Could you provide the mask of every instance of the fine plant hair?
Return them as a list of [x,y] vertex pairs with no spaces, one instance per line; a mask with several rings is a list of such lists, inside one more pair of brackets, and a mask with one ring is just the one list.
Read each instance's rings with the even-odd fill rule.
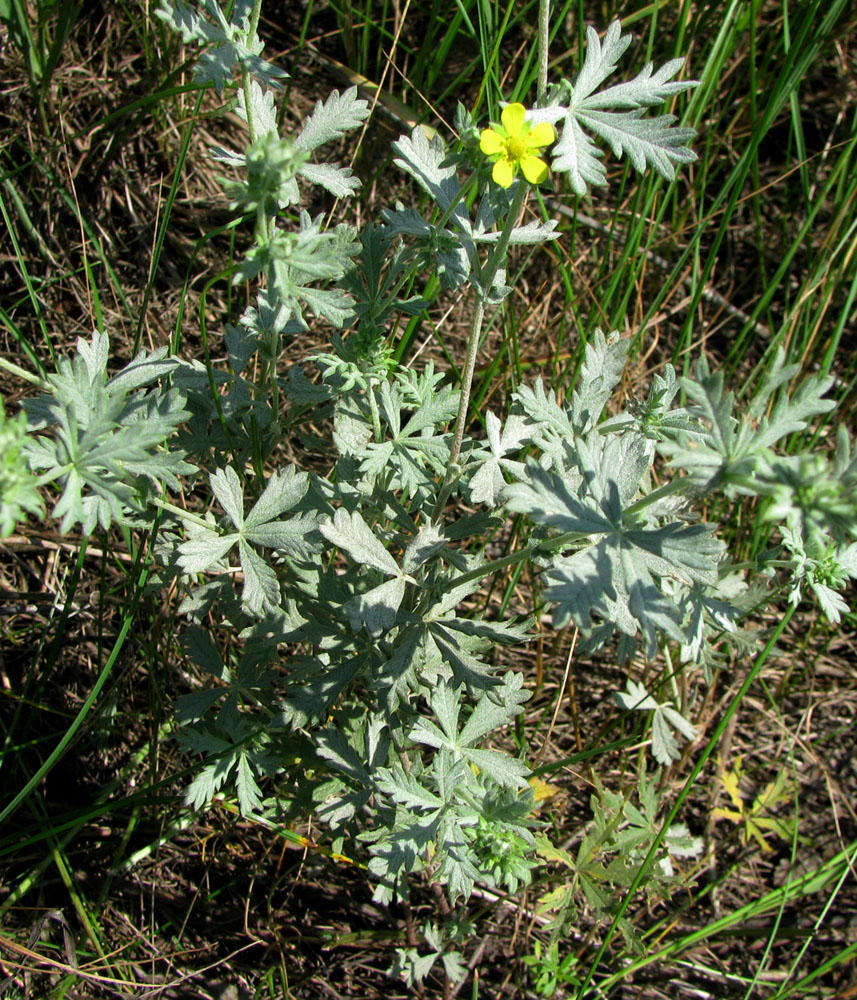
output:
[[[766,605],[813,596],[833,623],[849,608],[840,592],[857,571],[857,466],[847,430],[840,426],[834,453],[786,451],[785,443],[832,409],[830,376],[804,378],[780,356],[740,405],[703,357],[682,378],[667,364],[644,396],[617,412],[610,405],[626,367],[631,340],[599,330],[585,347],[572,389],[561,399],[540,378],[514,393],[507,410],[484,412],[484,437],[470,434],[471,386],[479,345],[492,316],[514,307],[514,251],[561,238],[556,220],[526,216],[533,186],[519,173],[507,188],[495,182],[473,114],[460,106],[449,142],[418,127],[393,142],[394,164],[412,180],[412,203],[389,206],[361,230],[303,209],[313,186],[345,201],[360,188],[350,168],[325,160],[326,147],[363,126],[371,110],[354,87],[319,101],[295,134],[280,134],[277,103],[285,73],[263,57],[258,0],[235,0],[229,20],[215,0],[163,2],[155,14],[200,50],[194,78],[226,98],[247,127],[243,149],[214,148],[229,205],[253,230],[231,280],[254,290],[253,304],[222,330],[224,364],[146,350],[111,375],[109,338],[99,331],[43,378],[5,364],[41,390],[24,404],[26,418],[0,419],[0,529],[6,534],[46,499],[61,531],[149,533],[159,562],[149,587],[180,592],[181,654],[211,677],[211,685],[176,699],[175,714],[184,748],[203,759],[185,794],[188,807],[204,810],[216,795],[233,794],[242,813],[282,827],[314,813],[335,853],[366,862],[378,902],[406,899],[419,880],[440,886],[451,904],[468,898],[477,883],[514,893],[547,861],[568,875],[544,900],[560,929],[582,904],[606,919],[617,914],[611,892],[634,885],[656,895],[679,884],[671,859],[699,855],[703,844],[680,822],[667,822],[657,776],[700,738],[693,720],[715,670],[759,648],[751,617]],[[579,653],[612,655],[627,673],[614,699],[648,737],[654,770],[640,774],[635,801],[601,787],[593,796],[594,821],[575,853],[553,846],[539,827],[530,759],[508,736],[531,694],[524,673],[506,667],[502,650],[531,640],[536,613],[552,628],[575,627]],[[547,82],[526,122],[551,125],[557,141],[545,152],[558,187],[580,196],[607,182],[603,147],[670,182],[679,164],[693,162],[692,131],[650,111],[691,88],[681,58],[609,84],[630,41],[615,22],[602,38],[591,27],[577,79]],[[400,318],[420,315],[427,302],[406,292],[431,271],[445,289],[470,295],[472,319],[458,386],[429,362],[421,370],[396,363],[390,338]],[[770,547],[753,565],[735,562],[708,512],[751,499],[770,530]],[[477,598],[491,577],[527,563],[542,580],[544,605],[520,617],[495,617]],[[465,975],[459,924],[423,927],[429,953],[401,949],[394,971],[412,985],[440,961],[451,980]],[[280,442],[309,423],[329,429],[330,465],[284,461]],[[282,350],[322,323],[331,344],[285,372]],[[519,548],[491,560],[487,542],[515,514],[529,527]],[[634,946],[634,928],[619,915],[617,924]]]

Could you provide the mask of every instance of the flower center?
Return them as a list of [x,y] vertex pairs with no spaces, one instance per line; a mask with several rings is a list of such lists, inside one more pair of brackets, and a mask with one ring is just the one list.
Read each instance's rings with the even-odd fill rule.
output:
[[511,136],[507,139],[506,146],[506,152],[509,159],[516,161],[520,161],[527,152],[527,145],[525,139],[519,136]]

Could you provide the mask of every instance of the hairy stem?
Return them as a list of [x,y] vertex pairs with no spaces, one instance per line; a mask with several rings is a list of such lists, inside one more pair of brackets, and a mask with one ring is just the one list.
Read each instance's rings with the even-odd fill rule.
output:
[[505,261],[509,238],[526,200],[529,186],[522,180],[518,180],[500,237],[479,276],[473,315],[471,323],[464,369],[462,376],[459,403],[453,434],[453,441],[446,472],[432,519],[437,524],[449,496],[454,482],[458,475],[457,465],[464,436],[474,374],[487,302],[500,266]]
[[544,106],[547,90],[547,81],[550,13],[550,0],[539,0],[538,25],[538,66],[537,89],[537,106]]

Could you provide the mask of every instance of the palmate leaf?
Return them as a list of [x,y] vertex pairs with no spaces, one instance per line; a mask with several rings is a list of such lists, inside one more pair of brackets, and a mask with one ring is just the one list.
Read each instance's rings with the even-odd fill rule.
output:
[[59,359],[57,372],[46,377],[49,393],[23,403],[31,430],[55,427],[54,436],[27,437],[22,448],[32,469],[41,473],[38,483],[56,482],[63,492],[53,511],[65,533],[77,522],[88,535],[99,524],[106,529],[132,512],[140,512],[153,489],[177,485],[179,476],[195,472],[195,467],[184,461],[184,451],[162,447],[188,415],[183,393],[176,389],[147,388],[151,382],[177,368],[177,364],[164,359],[164,351],[138,355],[122,372],[108,381],[106,370],[109,345],[107,335],[95,332],[91,341],[78,340],[76,357]]
[[520,673],[506,676],[503,683],[489,693],[483,693],[465,725],[459,733],[459,715],[461,707],[461,692],[458,687],[445,683],[438,684],[430,694],[429,701],[439,725],[426,718],[419,718],[408,735],[411,740],[451,753],[453,762],[462,759],[475,766],[502,787],[519,788],[524,787],[529,771],[525,764],[503,752],[478,748],[474,746],[486,733],[505,727],[515,715],[522,711],[521,705],[531,696],[523,688],[523,677]]
[[529,435],[529,430],[523,417],[515,414],[509,416],[504,426],[490,409],[486,414],[486,428],[488,437],[489,455],[469,478],[470,495],[472,503],[483,503],[490,507],[495,507],[502,501],[506,480],[502,470],[506,469],[520,477],[524,469],[520,463],[504,457],[509,452],[518,452]]
[[290,467],[275,473],[269,478],[261,495],[245,518],[244,511],[244,489],[234,467],[228,466],[214,472],[209,478],[210,488],[236,530],[222,533],[213,521],[209,530],[197,525],[188,525],[188,538],[178,546],[178,562],[184,573],[191,575],[206,571],[220,563],[236,543],[244,579],[242,600],[245,607],[254,614],[275,614],[280,610],[281,596],[279,580],[275,571],[251,545],[274,549],[293,557],[305,558],[318,547],[309,540],[317,527],[316,520],[299,516],[286,521],[276,519],[297,505],[308,489],[309,481],[308,475]]
[[737,493],[750,495],[767,492],[760,472],[766,469],[773,456],[771,447],[786,436],[805,429],[812,417],[828,412],[835,406],[835,400],[823,398],[833,382],[830,377],[811,377],[789,397],[784,386],[796,374],[797,366],[784,366],[784,355],[780,350],[767,376],[755,394],[745,416],[736,417],[734,394],[725,391],[723,372],[711,372],[704,357],[698,361],[693,378],[680,379],[681,386],[693,404],[690,412],[698,422],[698,432],[687,434],[681,429],[667,432],[659,448],[671,461],[672,465],[686,469],[701,488],[710,490],[717,486],[730,495]]
[[626,710],[653,711],[652,724],[652,752],[658,762],[667,765],[678,759],[680,755],[678,744],[673,734],[673,730],[679,731],[688,741],[695,741],[699,735],[695,727],[689,722],[669,703],[659,703],[649,694],[644,685],[628,679],[625,692],[613,694],[618,706]]
[[672,59],[654,73],[651,62],[632,80],[597,92],[598,87],[615,72],[618,60],[630,44],[630,36],[622,36],[620,23],[616,21],[609,28],[602,43],[594,29],[587,28],[587,48],[584,62],[574,86],[565,81],[552,94],[547,107],[531,112],[532,121],[562,122],[560,139],[553,148],[552,169],[567,173],[573,190],[580,196],[585,195],[589,183],[598,186],[606,184],[606,171],[599,158],[600,153],[585,129],[608,142],[616,156],[626,155],[638,171],[649,166],[667,180],[675,178],[675,163],[692,162],[697,156],[685,145],[696,136],[692,129],[673,127],[675,116],[664,115],[651,119],[643,119],[646,108],[663,103],[671,97],[697,85],[697,81],[676,81],[672,79],[684,65],[683,59]]
[[663,577],[691,583],[715,585],[723,544],[714,537],[712,527],[704,524],[689,525],[682,522],[639,521],[624,510],[634,496],[635,484],[646,468],[644,441],[632,438],[629,445],[620,437],[603,439],[597,433],[577,442],[583,480],[576,495],[560,477],[531,463],[527,468],[529,481],[507,488],[508,506],[535,521],[581,537],[574,542],[579,545],[585,535],[594,541],[572,554],[556,556],[546,574],[549,586],[545,596],[558,605],[556,625],[572,619],[585,635],[590,635],[593,615],[606,620],[630,637],[643,632],[648,655],[654,655],[661,632],[685,644],[681,611],[657,583]]
[[441,138],[437,136],[429,140],[421,126],[417,126],[409,137],[401,136],[392,146],[397,156],[394,162],[414,178],[433,199],[443,213],[452,208],[451,218],[463,234],[471,235],[472,225],[460,196],[461,187],[458,181],[455,167],[447,162],[447,152]]
[[210,15],[211,21],[202,16],[185,0],[161,0],[160,6],[154,13],[182,35],[184,42],[214,46],[199,57],[194,71],[196,79],[202,83],[212,83],[219,95],[231,80],[235,66],[245,66],[257,78],[275,87],[278,80],[286,76],[285,72],[259,57],[264,47],[257,35],[249,36],[249,6],[244,0],[234,3],[231,24],[225,17],[217,0],[203,0],[202,7]]
[[386,470],[392,471],[391,486],[402,489],[408,498],[433,489],[435,477],[445,471],[452,441],[447,433],[430,433],[453,418],[457,410],[458,393],[448,386],[441,389],[410,415],[402,427],[403,419],[411,409],[398,388],[384,383],[379,393],[379,403],[384,422],[390,433],[390,438],[379,442],[368,441],[360,453],[362,458],[361,471],[376,477]]

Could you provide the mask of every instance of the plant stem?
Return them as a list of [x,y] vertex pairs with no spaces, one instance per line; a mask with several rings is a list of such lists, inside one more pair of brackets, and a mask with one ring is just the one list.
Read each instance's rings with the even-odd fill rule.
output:
[[523,180],[518,180],[499,239],[486,264],[479,275],[473,314],[469,336],[464,371],[462,376],[458,411],[453,433],[453,441],[446,473],[438,498],[433,517],[434,524],[438,522],[458,473],[457,465],[464,435],[474,373],[488,297],[499,269],[505,258],[510,236],[526,200],[529,188]]
[[538,68],[536,106],[543,106],[546,97],[547,85],[550,9],[550,0],[539,0],[538,27]]
[[249,20],[249,27],[248,38],[251,37],[257,33],[261,12],[262,0],[254,0],[253,8],[252,9]]
[[153,497],[148,501],[154,506],[173,514],[184,522],[190,522],[209,531],[216,530],[216,525],[197,515],[160,498]]
[[24,369],[4,358],[0,358],[0,369],[4,369],[17,377],[43,389],[47,389],[49,386],[45,380],[28,372]]

